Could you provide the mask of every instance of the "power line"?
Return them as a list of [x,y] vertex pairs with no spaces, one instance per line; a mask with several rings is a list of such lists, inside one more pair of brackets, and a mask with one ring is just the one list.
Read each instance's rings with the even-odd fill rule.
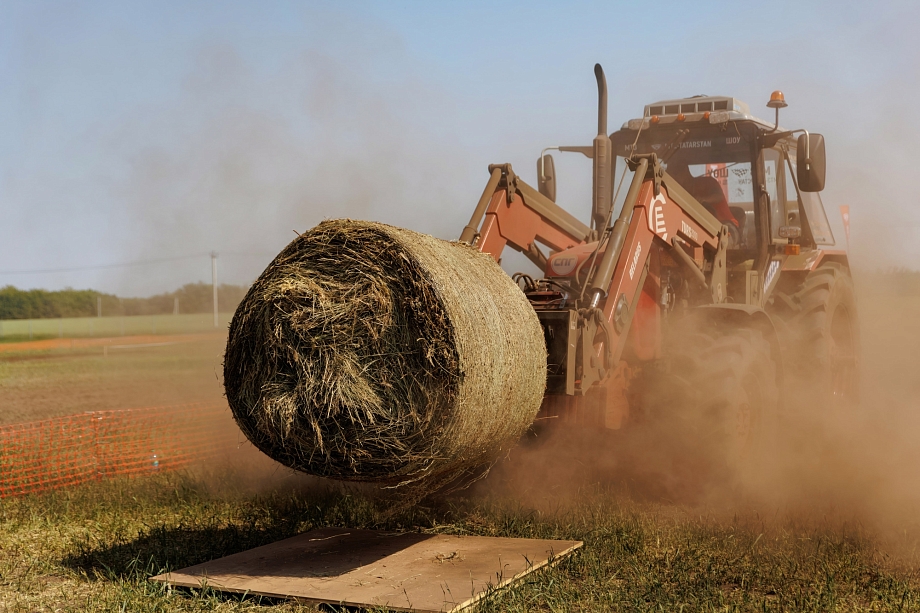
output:
[[[108,269],[141,266],[199,258],[210,257],[211,252],[202,252],[196,254],[119,263],[48,269],[32,269],[0,271],[0,275],[31,274],[43,274]],[[221,256],[258,257],[275,257],[267,252],[220,252]]]
[[268,257],[273,258],[279,254],[276,252],[245,252],[223,251],[219,251],[220,257],[227,256],[250,257]]

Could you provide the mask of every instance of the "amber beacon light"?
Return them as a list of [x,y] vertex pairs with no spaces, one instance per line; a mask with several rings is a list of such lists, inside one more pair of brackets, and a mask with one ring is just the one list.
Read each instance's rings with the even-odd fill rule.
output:
[[778,109],[788,107],[783,92],[779,90],[777,90],[771,93],[770,99],[767,105],[770,108]]

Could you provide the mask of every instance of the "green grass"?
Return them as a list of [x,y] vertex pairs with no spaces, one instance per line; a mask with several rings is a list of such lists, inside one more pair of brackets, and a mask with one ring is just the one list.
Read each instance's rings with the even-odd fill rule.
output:
[[[124,316],[18,320],[0,320],[0,342],[17,342],[50,338],[76,338],[109,337],[156,334],[181,334],[214,332],[213,313],[197,314]],[[233,313],[220,313],[218,319],[218,330],[226,330]]]
[[679,507],[627,502],[604,488],[582,491],[576,503],[547,512],[521,506],[512,500],[486,496],[455,498],[436,507],[419,505],[397,514],[385,512],[386,504],[355,491],[278,484],[268,493],[254,494],[241,488],[237,477],[228,472],[208,479],[176,474],[134,481],[114,481],[36,497],[0,500],[0,611],[203,611],[294,610],[295,605],[186,590],[171,591],[147,580],[154,574],[248,549],[318,527],[337,526],[419,530],[423,532],[585,540],[583,551],[511,588],[492,595],[478,610],[492,611],[904,611],[920,609],[920,585],[915,558],[891,558],[878,538],[857,525],[791,518],[766,520],[751,510],[717,518]]

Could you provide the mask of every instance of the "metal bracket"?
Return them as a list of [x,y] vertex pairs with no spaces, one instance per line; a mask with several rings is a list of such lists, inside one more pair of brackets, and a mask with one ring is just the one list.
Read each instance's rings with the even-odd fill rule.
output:
[[726,255],[729,238],[729,231],[727,226],[723,225],[720,231],[718,247],[712,263],[712,270],[709,283],[712,297],[712,303],[719,304],[725,302],[727,295],[727,272]]
[[502,175],[502,182],[498,185],[505,187],[507,203],[511,203],[517,190],[517,183],[518,179],[512,168],[510,163],[505,164],[491,165],[489,167],[490,174],[495,168],[501,169]]
[[664,172],[664,168],[661,163],[660,159],[658,159],[657,155],[654,155],[650,169],[652,173],[654,194],[656,197],[660,194],[660,190]]
[[640,160],[644,159],[648,160],[648,170],[646,176],[643,180],[650,174],[653,180],[653,187],[655,196],[660,195],[660,189],[664,173],[664,168],[661,163],[661,160],[656,153],[649,154],[634,154],[625,161],[631,172],[636,172],[639,166]]
[[[580,310],[578,321],[578,349],[581,360],[580,384],[577,389],[577,395],[584,395],[596,382],[603,381],[611,371],[613,360],[614,349],[612,342],[614,337],[601,309],[595,307]],[[599,332],[604,336],[604,350],[601,356],[596,356],[595,339]]]
[[758,307],[762,307],[762,282],[759,271],[753,270],[748,270],[745,276],[745,304]]

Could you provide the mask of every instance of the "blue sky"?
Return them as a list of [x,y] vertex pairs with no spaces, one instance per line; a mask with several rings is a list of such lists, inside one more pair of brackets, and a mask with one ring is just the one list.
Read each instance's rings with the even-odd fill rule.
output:
[[[488,163],[509,161],[530,181],[539,151],[545,145],[589,143],[595,126],[594,62],[602,62],[609,78],[611,127],[636,116],[649,101],[702,93],[736,95],[766,118],[769,92],[783,88],[790,103],[782,123],[826,134],[830,165],[824,203],[836,224],[838,203],[853,207],[853,259],[869,268],[917,260],[920,219],[911,186],[892,177],[916,174],[920,128],[915,110],[920,93],[919,11],[912,3],[780,2],[535,3],[81,2],[0,2],[0,283],[45,288],[90,287],[126,295],[148,295],[210,277],[208,251],[220,251],[220,276],[228,282],[250,282],[284,243],[327,216],[378,219],[452,239],[458,235],[482,189]],[[584,217],[588,207],[590,168],[583,159],[558,159],[561,203]],[[21,270],[58,269],[186,256],[190,258],[135,267],[35,274],[9,274]]]

